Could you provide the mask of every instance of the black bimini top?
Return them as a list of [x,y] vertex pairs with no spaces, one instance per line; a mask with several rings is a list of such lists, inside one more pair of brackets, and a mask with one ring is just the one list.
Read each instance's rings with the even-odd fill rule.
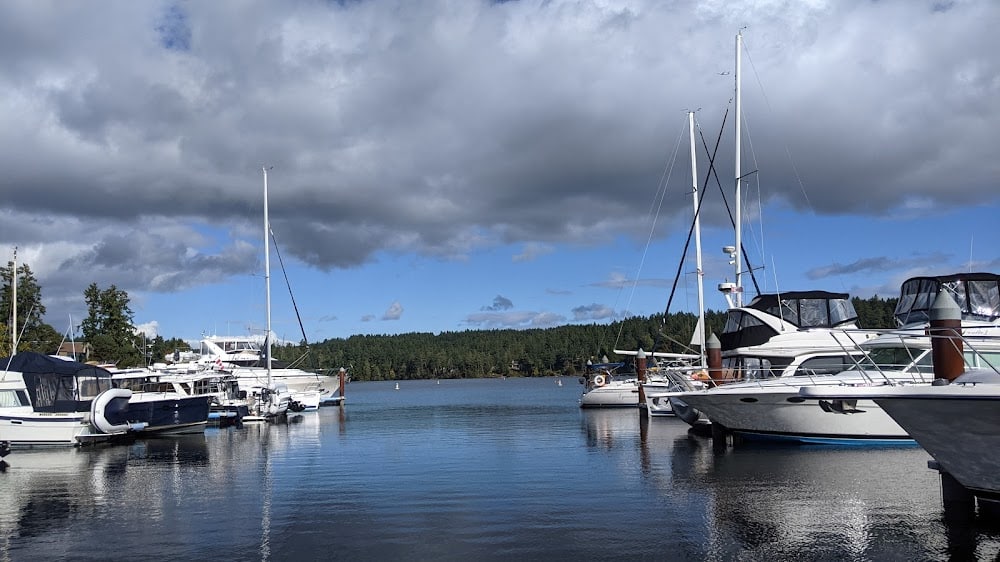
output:
[[[801,329],[816,328],[835,328],[857,322],[857,315],[848,293],[835,293],[824,291],[792,291],[787,292],[757,295],[745,308],[757,310],[781,319]],[[758,318],[740,309],[733,309],[728,312],[726,324],[720,337],[720,341],[723,351],[749,346],[762,344],[778,333],[775,329],[763,322]]]
[[102,392],[111,388],[111,373],[103,368],[74,361],[70,361],[32,352],[22,352],[11,357],[0,359],[0,368],[21,373],[34,411],[71,412],[87,411],[92,399]]
[[991,273],[957,273],[952,275],[914,277],[907,280],[901,285],[900,296],[894,314],[898,324],[902,326],[929,321],[929,311],[940,290],[947,290],[961,311],[963,320],[978,320],[990,322],[1000,319],[1000,275]]

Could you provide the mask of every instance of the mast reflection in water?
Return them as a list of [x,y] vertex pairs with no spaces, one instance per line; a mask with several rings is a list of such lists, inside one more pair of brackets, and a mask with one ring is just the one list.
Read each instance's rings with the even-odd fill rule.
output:
[[241,560],[343,560],[678,559],[685,560],[774,559],[993,559],[1000,550],[1000,529],[977,519],[950,522],[941,507],[937,474],[925,467],[929,456],[919,448],[764,447],[751,443],[716,452],[710,439],[689,436],[679,419],[643,419],[637,410],[580,410],[578,385],[557,385],[552,378],[491,380],[403,381],[396,392],[393,382],[350,384],[346,408],[331,407],[293,417],[285,424],[207,430],[205,434],[136,441],[132,444],[73,450],[13,452],[0,476],[0,559],[17,560],[154,558],[158,560],[226,559]]

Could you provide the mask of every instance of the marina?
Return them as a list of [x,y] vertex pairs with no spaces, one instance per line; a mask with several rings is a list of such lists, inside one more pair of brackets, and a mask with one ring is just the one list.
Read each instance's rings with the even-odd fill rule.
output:
[[979,517],[954,520],[942,507],[938,474],[926,466],[930,456],[920,447],[777,446],[748,442],[719,450],[677,418],[650,419],[637,409],[580,409],[578,384],[558,385],[550,378],[507,379],[409,381],[396,390],[394,381],[351,383],[347,404],[289,416],[288,422],[206,429],[202,434],[138,439],[129,444],[50,450],[15,451],[6,457],[0,483],[7,501],[0,511],[0,546],[4,559],[107,560],[112,536],[115,552],[148,553],[160,560],[219,558],[242,560],[388,560],[632,559],[681,560],[777,559],[908,560],[993,559],[1000,551],[1000,527]]
[[[989,232],[1000,203],[992,146],[999,63],[989,47],[1000,4],[986,2],[754,3],[565,2],[312,3],[233,12],[232,7],[190,3],[68,10],[0,5],[9,45],[4,242],[14,249],[0,282],[0,560],[504,561],[677,560],[1000,560],[1000,264]],[[706,281],[722,296],[706,302]]]

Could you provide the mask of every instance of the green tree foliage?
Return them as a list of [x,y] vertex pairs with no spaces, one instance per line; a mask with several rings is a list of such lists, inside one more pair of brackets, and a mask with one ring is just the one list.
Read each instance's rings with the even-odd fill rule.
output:
[[852,298],[852,303],[858,315],[858,323],[861,328],[870,329],[894,329],[898,327],[894,316],[895,308],[899,298],[880,299],[877,295],[867,299],[863,299],[856,297]]
[[[692,352],[688,346],[697,318],[689,313],[667,316],[636,317],[606,325],[570,325],[544,329],[514,330],[473,330],[461,332],[415,333],[396,335],[359,335],[316,343],[310,347],[309,358],[300,366],[334,374],[339,367],[348,367],[354,380],[375,380],[494,377],[501,376],[574,376],[583,371],[588,360],[599,362],[605,355],[612,361],[631,359],[614,353],[616,345],[621,349],[634,350],[640,347],[647,351]],[[300,346],[285,345],[273,348],[275,358],[286,361],[298,358],[304,351]],[[721,330],[724,313],[710,312],[707,316],[709,329]]]
[[[631,318],[605,325],[571,325],[542,329],[516,330],[473,330],[461,332],[417,333],[394,335],[359,335],[312,344],[302,366],[333,374],[341,367],[349,368],[353,380],[375,380],[490,377],[503,376],[576,376],[584,370],[587,361],[600,362],[605,356],[611,361],[630,361],[632,356],[616,355],[613,349],[634,350],[640,347],[648,352],[697,352],[689,346],[697,321],[696,315],[688,313]],[[897,299],[854,299],[861,327],[876,329],[894,328],[893,313]],[[706,316],[706,333],[721,333],[726,317],[726,311],[707,311]],[[306,351],[300,346],[284,345],[273,348],[275,358],[288,361],[298,359]]]
[[[41,353],[55,353],[62,336],[42,320],[46,310],[41,300],[41,290],[28,264],[24,263],[17,266],[17,282],[16,286],[17,300],[17,351],[33,351]],[[0,292],[0,313],[2,332],[0,336],[0,353],[8,356],[11,352],[11,323],[13,311],[13,276],[14,264],[12,260],[4,267],[0,267],[0,278],[2,285]]]
[[113,285],[101,291],[94,282],[85,290],[84,295],[88,308],[88,316],[82,321],[82,330],[84,338],[90,345],[92,359],[103,362],[111,362],[121,367],[139,366],[144,364],[141,342],[141,335],[137,336],[133,321],[133,313],[129,306],[130,299],[127,293]]

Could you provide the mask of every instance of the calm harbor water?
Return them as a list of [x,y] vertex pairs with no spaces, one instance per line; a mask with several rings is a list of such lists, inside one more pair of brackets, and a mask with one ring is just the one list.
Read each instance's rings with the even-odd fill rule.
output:
[[717,453],[710,440],[688,435],[685,423],[674,419],[641,420],[636,410],[594,411],[578,409],[579,383],[565,377],[561,387],[552,379],[401,381],[399,391],[390,383],[350,383],[347,405],[296,416],[285,424],[207,430],[205,435],[139,440],[131,444],[89,449],[12,453],[0,478],[0,560],[209,560],[591,560],[614,559],[683,560],[915,560],[994,559],[1000,551],[1000,527],[977,520],[951,523],[943,516],[936,473],[925,467],[929,456],[918,447],[881,448],[773,447],[745,444]]

